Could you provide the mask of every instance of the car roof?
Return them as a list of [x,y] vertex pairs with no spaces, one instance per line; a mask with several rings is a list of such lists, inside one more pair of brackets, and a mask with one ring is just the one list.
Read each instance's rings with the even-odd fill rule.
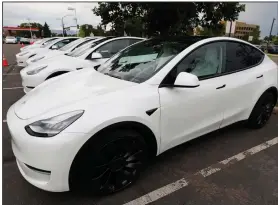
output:
[[204,39],[211,38],[213,37],[211,36],[159,36],[150,38],[151,39],[157,40],[170,41],[196,41],[196,42]]

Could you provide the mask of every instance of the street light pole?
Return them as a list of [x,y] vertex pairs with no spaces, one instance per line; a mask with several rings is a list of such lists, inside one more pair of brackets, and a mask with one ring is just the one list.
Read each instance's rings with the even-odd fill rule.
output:
[[27,18],[29,25],[31,38],[32,40],[32,35],[33,37],[31,29],[30,18]]
[[274,23],[274,22],[276,19],[274,17],[273,19],[270,31],[269,38],[267,42],[267,47],[268,49],[268,45],[270,41],[272,31]]
[[75,14],[76,28],[76,36],[78,36],[78,25],[77,21],[76,8],[70,7],[68,7],[68,10],[72,10],[70,11],[74,10]]
[[64,29],[65,31],[64,22],[64,18],[68,16],[73,16],[71,15],[66,15],[64,16],[60,19],[61,18],[56,18],[58,19],[56,20],[61,20],[62,26],[62,34],[64,38]]

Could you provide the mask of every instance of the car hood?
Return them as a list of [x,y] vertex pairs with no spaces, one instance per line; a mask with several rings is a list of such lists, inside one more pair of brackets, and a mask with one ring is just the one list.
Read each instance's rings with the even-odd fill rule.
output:
[[118,79],[103,74],[96,71],[92,68],[87,68],[82,70],[71,72],[67,74],[62,75],[46,81],[25,95],[25,96],[15,103],[15,112],[18,117],[22,119],[27,119],[41,115],[59,108],[62,109],[71,104],[76,103],[87,98],[94,100],[99,96],[122,89],[128,88],[138,84]]
[[46,68],[50,73],[50,69],[55,69],[57,68],[61,70],[67,71],[71,71],[74,69],[86,66],[86,65],[89,66],[89,63],[85,60],[77,58],[71,57],[64,55],[60,55],[45,59],[41,59],[40,61],[32,63],[20,71],[25,73],[34,69],[41,66],[45,65],[49,66]]
[[[30,64],[38,62],[42,62],[44,60],[55,57],[56,56],[58,56],[64,54],[64,52],[63,51],[53,50],[49,50],[48,52],[46,51],[47,52],[43,52],[39,54],[38,54],[35,56],[29,59],[28,60],[28,61]],[[42,58],[42,59],[35,62],[32,62],[32,60],[36,59],[40,59],[38,58]]]

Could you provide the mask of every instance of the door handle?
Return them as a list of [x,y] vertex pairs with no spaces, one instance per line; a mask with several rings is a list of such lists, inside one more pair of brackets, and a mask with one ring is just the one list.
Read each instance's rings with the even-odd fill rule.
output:
[[217,89],[221,89],[227,86],[225,85],[227,84],[225,84],[221,86],[216,88]]
[[257,79],[260,78],[264,77],[262,76],[264,75],[261,75],[257,77]]

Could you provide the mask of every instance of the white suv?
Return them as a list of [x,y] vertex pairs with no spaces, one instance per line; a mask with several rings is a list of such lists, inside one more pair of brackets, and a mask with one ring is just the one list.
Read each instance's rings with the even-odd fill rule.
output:
[[185,37],[180,39],[176,38],[156,38],[136,43],[115,55],[95,70],[90,68],[72,72],[49,80],[35,88],[10,107],[7,116],[7,122],[12,138],[12,148],[16,158],[18,167],[21,173],[27,181],[41,189],[58,192],[76,188],[84,188],[93,192],[111,193],[121,190],[134,182],[150,158],[160,154],[171,148],[197,137],[239,121],[246,121],[247,126],[258,129],[264,126],[267,122],[277,101],[277,65],[267,56],[253,45],[238,39],[223,37],[202,39],[195,37]]

